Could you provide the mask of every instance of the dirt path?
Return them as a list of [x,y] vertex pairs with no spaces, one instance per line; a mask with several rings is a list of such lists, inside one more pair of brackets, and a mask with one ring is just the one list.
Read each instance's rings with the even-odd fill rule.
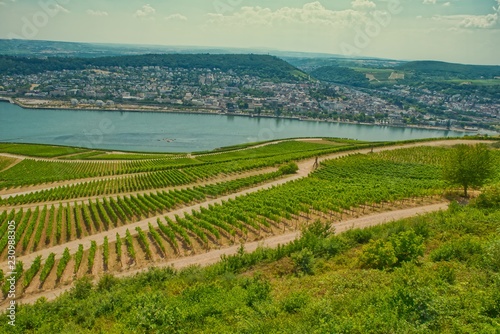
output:
[[[449,203],[439,203],[425,206],[386,212],[370,215],[355,219],[340,222],[334,225],[337,235],[351,229],[358,228],[364,228],[372,226],[379,225],[402,219],[416,216],[447,209]],[[162,268],[171,266],[177,269],[185,268],[194,265],[206,266],[217,263],[223,255],[229,256],[237,253],[241,245],[235,245],[223,249],[213,250],[209,252],[188,257],[184,257],[161,263],[155,264],[155,267]],[[300,236],[300,232],[292,232],[276,236],[263,240],[244,244],[245,252],[253,252],[259,247],[275,248],[279,245],[283,245],[293,241]],[[70,289],[72,285],[67,285],[54,290],[42,292],[17,300],[24,304],[34,304],[39,298],[44,297],[48,300],[53,300]],[[115,277],[129,277],[148,270],[148,268],[142,268],[140,269],[132,270],[116,273]],[[7,306],[5,303],[0,306],[0,311],[4,311]]]
[[[158,218],[166,216],[174,220],[176,215],[181,216],[192,211],[196,211],[203,207],[207,209],[209,205],[220,204],[224,201],[274,187],[292,181],[308,176],[314,167],[315,158],[311,158],[298,163],[299,170],[296,174],[277,180],[216,199],[178,209],[165,214],[159,215],[130,224],[105,231],[99,234],[85,237],[60,245],[38,251],[18,258],[23,262],[25,267],[28,268],[37,256],[41,255],[43,259],[47,258],[50,253],[55,253],[58,260],[61,256],[67,246],[71,254],[75,253],[81,243],[85,250],[90,249],[90,241],[96,241],[98,247],[102,245],[105,237],[108,237],[110,242],[116,241],[116,232],[123,236],[128,228],[132,236],[137,235],[136,226],[146,231],[149,223],[155,225]],[[377,152],[420,146],[449,146],[461,143],[474,143],[469,140],[446,140],[440,141],[407,144],[374,148],[373,152]],[[326,160],[339,158],[356,153],[367,154],[373,151],[371,148],[359,150],[342,152],[320,157],[319,162]],[[0,265],[1,270],[6,268],[7,262],[2,262]]]
[[[298,163],[299,169],[297,173],[293,175],[255,187],[243,190],[236,193],[182,208],[164,214],[141,220],[137,222],[105,231],[99,234],[89,236],[60,245],[38,251],[18,258],[18,260],[23,261],[25,267],[28,268],[36,257],[40,254],[44,260],[51,253],[55,253],[58,260],[61,256],[67,246],[71,254],[76,252],[81,243],[85,250],[90,249],[90,241],[95,241],[99,247],[104,243],[104,237],[108,237],[109,240],[115,240],[116,233],[124,236],[127,228],[132,236],[137,235],[136,226],[146,231],[149,223],[155,225],[158,218],[167,216],[171,219],[175,219],[175,215],[182,217],[184,214],[199,210],[201,207],[206,208],[210,205],[219,204],[225,201],[273,187],[308,176],[313,169],[315,158],[311,158]],[[406,148],[420,146],[449,146],[461,143],[475,143],[479,141],[461,140],[445,140],[440,141],[406,144],[402,145],[378,147],[373,149],[373,152],[379,152],[401,148]],[[366,149],[336,153],[321,157],[317,160],[320,162],[326,160],[339,158],[356,153],[366,154],[372,152],[371,148]],[[7,262],[0,263],[0,268],[5,269]]]
[[53,189],[61,186],[72,185],[76,185],[81,184],[86,182],[99,181],[111,180],[130,177],[144,175],[153,172],[141,172],[137,173],[133,173],[108,176],[100,176],[84,178],[62,181],[57,181],[49,183],[44,183],[33,186],[25,186],[7,189],[0,190],[0,198],[6,198],[18,195],[28,194],[34,192]]
[[[27,156],[17,154],[5,153],[0,152],[0,156],[8,157],[17,159],[22,160],[28,159],[37,161],[50,162],[64,162],[81,163],[85,162],[104,163],[127,163],[141,161],[148,161],[162,159],[180,159],[185,158],[189,155],[191,158],[195,158],[199,156],[206,156],[222,154],[222,153],[237,152],[246,150],[253,149],[276,144],[287,141],[291,141],[295,139],[287,139],[285,140],[280,140],[247,147],[235,150],[218,152],[209,153],[197,155],[195,154],[182,154],[176,155],[169,157],[164,157],[143,159],[123,160],[103,160],[99,159],[95,160],[65,160],[64,158],[70,157],[76,155],[82,154],[82,152],[54,157],[52,158],[47,158]],[[107,152],[105,150],[103,154],[135,154],[136,153],[115,151]],[[83,152],[84,154],[89,152]]]
[[[81,198],[74,198],[66,200],[47,201],[47,202],[27,204],[11,206],[0,206],[0,210],[25,209],[29,208],[33,209],[37,207],[49,206],[53,204],[55,205],[60,203],[64,204],[69,203],[73,207],[75,201],[79,203],[84,202],[82,201],[88,202],[89,199],[93,201],[97,199],[110,198],[116,199],[119,197],[143,194],[147,194],[158,191],[182,190],[200,186],[200,187],[217,184],[217,183],[230,181],[248,177],[274,172],[278,170],[278,168],[270,167],[268,168],[251,170],[246,172],[236,173],[216,176],[203,181],[200,181],[183,185],[166,187],[133,192],[124,192],[117,194],[112,194],[93,196]],[[0,198],[7,198],[15,195],[9,194],[11,195],[0,195]],[[17,195],[26,194],[32,192],[18,193]]]
[[[62,186],[69,185],[77,185],[87,182],[96,181],[111,180],[147,174],[152,172],[141,172],[137,173],[133,173],[109,176],[101,177],[93,177],[49,183],[26,187],[22,187],[0,190],[0,198],[6,198],[18,195],[28,194],[34,192],[44,190],[48,190]],[[426,146],[449,146],[458,144],[485,143],[491,143],[491,141],[453,140],[441,140],[443,141],[424,142],[375,148],[374,147],[373,152],[377,152],[405,147]],[[337,153],[325,156],[319,158],[319,162],[324,160],[336,158],[344,156],[348,154],[362,153],[365,154],[371,152],[371,149],[363,149],[359,150],[347,151],[347,153]],[[41,159],[15,155],[4,153],[0,153],[0,156],[12,157],[14,158],[21,159],[16,164],[25,159],[30,159],[44,161],[55,161],[53,160]],[[258,145],[251,148],[256,148],[276,144],[286,141],[285,140]],[[302,139],[296,139],[300,141],[316,140],[315,138],[306,138]],[[222,154],[226,152],[204,154],[202,156]],[[313,161],[314,164],[314,159],[309,159],[303,162]],[[246,148],[237,151],[245,150],[250,148]],[[90,161],[83,160],[82,162],[89,162]],[[75,199],[71,199],[73,202]]]

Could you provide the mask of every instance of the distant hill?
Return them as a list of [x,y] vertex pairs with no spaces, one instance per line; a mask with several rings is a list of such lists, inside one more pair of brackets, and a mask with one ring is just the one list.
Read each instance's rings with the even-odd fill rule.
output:
[[356,71],[350,68],[337,66],[324,66],[311,71],[310,74],[311,76],[319,80],[334,83],[352,86],[359,87],[367,86],[370,82],[366,78],[365,74]]
[[46,58],[34,58],[10,56],[0,56],[0,75],[24,74],[25,75],[41,73],[47,71],[74,70],[81,70],[91,67],[130,66],[134,67],[151,66],[159,66],[188,69],[201,68],[212,69],[217,68],[223,71],[231,70],[240,75],[250,75],[259,77],[263,79],[289,81],[305,80],[307,75],[288,63],[276,57],[267,55],[240,54],[149,54],[147,55],[120,56],[89,58],[50,57]]
[[420,77],[425,76],[433,78],[448,79],[467,79],[471,80],[476,79],[493,79],[498,76],[500,76],[500,66],[470,65],[457,64],[435,61],[416,61],[410,62],[401,65],[396,69],[403,71],[411,71]]

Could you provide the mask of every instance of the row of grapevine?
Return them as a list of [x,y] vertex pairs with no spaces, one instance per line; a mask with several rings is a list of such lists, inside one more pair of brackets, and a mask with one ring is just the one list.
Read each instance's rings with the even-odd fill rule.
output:
[[253,157],[249,155],[240,160],[206,164],[189,167],[185,167],[181,170],[166,170],[137,175],[126,176],[105,180],[97,180],[74,185],[62,186],[28,194],[15,196],[0,200],[0,204],[7,205],[15,205],[51,201],[58,201],[79,198],[149,190],[188,184],[225,174],[237,173],[260,168],[275,166],[289,162],[349,149],[353,147],[332,147],[327,145],[329,149],[311,150],[295,152],[284,151],[287,153],[273,156],[267,153],[262,156]]
[[[209,185],[179,190],[164,191],[139,195],[126,196],[115,198],[108,198],[81,203],[75,202],[72,206],[69,202],[56,208],[53,204],[47,214],[47,206],[43,207],[39,216],[37,207],[33,213],[28,209],[17,235],[19,238],[25,225],[27,230],[23,237],[23,250],[27,247],[32,239],[33,229],[37,228],[33,243],[33,249],[52,244],[59,244],[114,228],[118,226],[127,224],[135,219],[146,218],[171,210],[176,207],[199,201],[205,201],[208,196],[220,196],[275,179],[281,176],[280,172],[273,172]],[[44,246],[39,243],[45,229],[45,234]],[[4,242],[0,241],[0,246],[6,244],[7,238]],[[55,224],[55,236],[51,235]],[[0,252],[5,248],[0,248]]]
[[128,162],[108,162],[104,161],[95,162],[56,161],[25,159],[11,168],[0,172],[0,187],[27,186],[66,180],[108,176],[127,174],[150,172],[195,166],[203,163],[194,159],[182,158],[184,159],[163,159],[147,160]]
[[60,281],[65,270],[68,264],[71,259],[71,256],[68,248],[65,248],[63,255],[61,259],[58,264],[56,273],[57,281]]

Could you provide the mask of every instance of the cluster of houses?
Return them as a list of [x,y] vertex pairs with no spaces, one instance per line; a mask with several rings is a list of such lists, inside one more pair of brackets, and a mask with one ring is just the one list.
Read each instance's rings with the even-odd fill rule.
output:
[[[403,125],[409,124],[433,126],[449,126],[455,124],[455,119],[450,119],[449,114],[454,112],[467,111],[474,115],[471,119],[478,122],[497,118],[500,107],[498,102],[483,103],[479,97],[449,96],[423,89],[401,85],[383,89],[378,94],[349,87],[325,84],[312,80],[304,82],[275,82],[248,75],[239,75],[233,71],[223,72],[217,69],[196,69],[170,68],[155,66],[144,67],[112,67],[57,71],[31,75],[0,76],[0,95],[62,101],[73,107],[119,108],[128,104],[216,111],[223,112],[266,115],[267,114],[299,117],[304,119],[311,118],[384,124]],[[441,116],[421,113],[413,108],[406,108],[401,105],[391,103],[384,96],[415,99],[420,103],[431,106],[439,106],[450,112]],[[331,94],[314,94],[325,91],[325,85]]]

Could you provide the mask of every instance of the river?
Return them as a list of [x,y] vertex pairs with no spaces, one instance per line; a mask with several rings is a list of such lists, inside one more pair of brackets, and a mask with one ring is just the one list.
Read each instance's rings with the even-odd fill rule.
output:
[[24,109],[16,105],[5,102],[0,102],[0,142],[32,143],[49,144],[129,151],[158,152],[190,152],[210,150],[221,147],[251,142],[297,137],[334,137],[373,141],[402,140],[443,137],[462,137],[464,133],[453,131],[377,126],[268,118],[257,118],[222,115],[172,113],[62,110]]

